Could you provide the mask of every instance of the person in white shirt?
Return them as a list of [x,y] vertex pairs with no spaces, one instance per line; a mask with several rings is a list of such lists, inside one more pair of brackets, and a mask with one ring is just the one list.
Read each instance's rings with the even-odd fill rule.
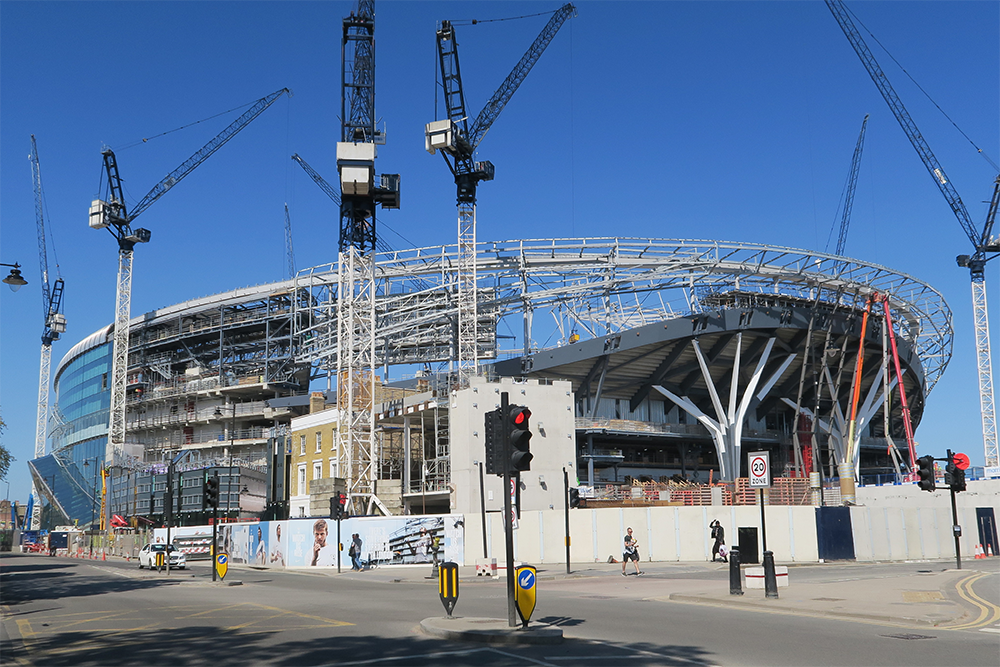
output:
[[327,545],[328,529],[326,519],[318,519],[314,524],[313,530],[314,534],[313,556],[311,563],[312,566],[331,566],[336,565],[336,545]]

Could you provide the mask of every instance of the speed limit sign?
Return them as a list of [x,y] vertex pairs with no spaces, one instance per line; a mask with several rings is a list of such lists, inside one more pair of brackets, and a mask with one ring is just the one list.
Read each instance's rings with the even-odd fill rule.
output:
[[769,467],[769,452],[754,452],[748,454],[748,465],[750,485],[751,488],[767,488],[771,486],[770,472]]

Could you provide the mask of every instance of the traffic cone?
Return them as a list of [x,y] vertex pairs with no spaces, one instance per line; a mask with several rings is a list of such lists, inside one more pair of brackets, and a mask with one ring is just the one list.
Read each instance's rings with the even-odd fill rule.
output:
[[101,560],[104,561],[106,561],[106,553],[102,551],[102,556]]
[[981,544],[977,544],[975,548],[974,557],[974,559],[979,559],[983,558],[982,552],[982,548]]
[[991,544],[987,544],[987,556],[989,557],[993,557],[994,555]]

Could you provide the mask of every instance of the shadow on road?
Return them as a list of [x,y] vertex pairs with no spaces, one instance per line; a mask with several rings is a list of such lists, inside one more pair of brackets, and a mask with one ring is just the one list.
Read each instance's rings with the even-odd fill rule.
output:
[[[34,562],[22,562],[8,556],[3,559],[2,584],[0,591],[0,603],[13,606],[31,601],[64,599],[70,597],[91,596],[140,590],[165,586],[178,585],[179,581],[135,579],[128,578],[116,579],[101,578],[72,562],[45,564]],[[52,571],[58,567],[61,571]]]
[[550,616],[538,619],[539,622],[561,627],[571,627],[580,625],[586,622],[585,620],[577,618],[562,616]]
[[343,664],[437,666],[446,664],[450,667],[465,665],[477,667],[530,664],[544,657],[560,657],[560,664],[573,664],[573,657],[585,657],[587,665],[600,665],[601,656],[607,656],[608,664],[617,664],[625,657],[630,665],[642,666],[663,665],[707,666],[715,663],[703,649],[687,646],[663,646],[650,643],[613,643],[570,640],[559,646],[529,647],[505,647],[495,650],[480,644],[459,644],[415,635],[393,638],[374,636],[344,636],[275,643],[280,631],[252,634],[206,627],[186,627],[169,630],[118,633],[71,632],[25,642],[27,651],[18,650],[21,656],[38,664],[43,657],[46,667],[104,667],[108,665],[164,665],[175,666],[269,665],[295,667]]

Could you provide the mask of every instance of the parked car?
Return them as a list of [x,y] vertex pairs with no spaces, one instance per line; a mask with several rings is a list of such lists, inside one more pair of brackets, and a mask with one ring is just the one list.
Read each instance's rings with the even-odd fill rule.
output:
[[160,544],[147,544],[140,550],[138,558],[139,568],[149,567],[151,569],[156,567],[156,554],[165,552],[169,553],[170,563],[170,569],[186,569],[186,556],[172,544],[168,545]]

